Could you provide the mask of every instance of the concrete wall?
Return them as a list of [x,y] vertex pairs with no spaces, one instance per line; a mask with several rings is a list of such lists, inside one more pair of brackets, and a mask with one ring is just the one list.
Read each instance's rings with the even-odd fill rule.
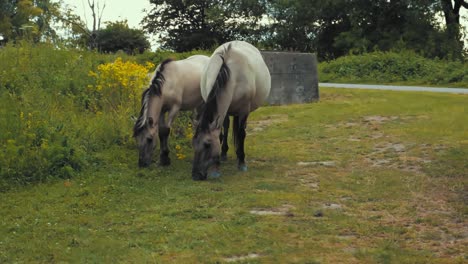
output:
[[315,54],[305,53],[283,52],[277,52],[261,51],[262,55],[269,69],[271,76],[272,86],[268,100],[268,104],[273,105],[280,105],[298,103],[307,103],[315,101],[319,99],[317,67],[317,60]]

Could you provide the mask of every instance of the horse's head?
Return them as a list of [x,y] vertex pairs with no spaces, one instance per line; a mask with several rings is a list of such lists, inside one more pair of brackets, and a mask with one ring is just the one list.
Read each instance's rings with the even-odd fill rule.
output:
[[154,92],[152,91],[151,87],[143,91],[142,98],[142,106],[139,117],[135,123],[133,131],[133,135],[136,141],[139,151],[139,161],[138,163],[140,167],[145,167],[149,166],[152,160],[153,152],[155,148],[156,144],[156,138],[158,126],[157,117],[157,113],[152,109],[158,109],[157,104],[154,103],[155,96],[151,94]]
[[195,180],[205,180],[210,170],[218,172],[217,171],[220,164],[220,156],[221,146],[219,137],[220,135],[220,129],[213,125],[208,126],[210,127],[204,129],[200,128],[197,131],[192,141],[194,152],[194,158],[192,168],[192,178]]
[[137,127],[138,121],[135,125],[134,132],[134,137],[136,141],[139,151],[139,159],[138,163],[140,167],[145,167],[149,166],[152,160],[153,154],[156,144],[157,127],[152,117],[149,117],[147,123],[141,127]]

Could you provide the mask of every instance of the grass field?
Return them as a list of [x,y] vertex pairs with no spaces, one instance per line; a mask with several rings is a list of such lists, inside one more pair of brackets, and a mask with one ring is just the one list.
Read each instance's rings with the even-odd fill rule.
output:
[[236,171],[233,147],[229,152],[229,160],[222,165],[223,178],[201,182],[191,181],[191,149],[185,148],[186,160],[177,160],[172,150],[173,164],[168,168],[137,169],[137,150],[120,147],[102,154],[107,162],[98,171],[87,171],[77,178],[18,188],[0,194],[0,263],[46,263],[63,262],[86,263],[205,263],[228,262],[261,263],[466,263],[468,259],[468,188],[468,96],[462,95],[335,89],[321,89],[320,103],[262,108],[252,114],[248,126],[246,149],[249,172],[243,173]]

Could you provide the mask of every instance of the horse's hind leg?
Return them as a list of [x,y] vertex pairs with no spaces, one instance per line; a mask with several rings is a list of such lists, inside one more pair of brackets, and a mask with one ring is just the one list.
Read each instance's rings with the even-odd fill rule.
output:
[[226,161],[227,159],[227,153],[229,148],[228,145],[228,133],[230,124],[230,120],[228,115],[226,115],[226,116],[223,123],[223,132],[224,133],[220,134],[220,139],[222,143],[221,159],[222,161]]
[[243,171],[247,171],[247,167],[245,163],[244,140],[245,142],[246,133],[246,129],[247,117],[249,116],[245,115],[247,116],[234,116],[233,127],[235,141],[238,166],[239,170]]
[[170,133],[170,129],[165,122],[164,115],[164,113],[160,116],[159,129],[160,149],[160,165],[164,166],[168,166],[171,162],[169,157],[168,138]]

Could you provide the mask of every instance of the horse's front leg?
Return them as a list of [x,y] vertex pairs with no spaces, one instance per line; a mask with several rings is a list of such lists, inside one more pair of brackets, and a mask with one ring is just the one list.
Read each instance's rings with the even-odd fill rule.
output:
[[236,152],[239,170],[243,171],[247,171],[247,167],[245,163],[245,159],[244,144],[246,136],[246,127],[248,115],[244,116],[235,116],[234,118],[233,129],[235,141],[236,148]]
[[164,115],[165,114],[161,115],[161,120],[159,123],[159,136],[161,144],[160,161],[161,166],[166,166],[170,165],[171,161],[169,156],[170,150],[169,152],[168,141],[169,137],[172,123],[176,115],[179,111],[180,107],[176,105],[171,108],[171,109],[168,114],[167,121],[167,123],[165,122]]
[[223,123],[223,132],[224,133],[220,134],[220,139],[222,143],[221,159],[222,161],[226,161],[227,159],[227,153],[229,148],[228,145],[228,133],[230,124],[230,120],[228,115],[226,115],[226,116]]
[[165,113],[162,113],[160,117],[159,125],[159,129],[160,149],[160,165],[165,166],[171,165],[170,164],[169,152],[168,143],[168,138],[170,133],[170,129],[167,125],[164,117]]

